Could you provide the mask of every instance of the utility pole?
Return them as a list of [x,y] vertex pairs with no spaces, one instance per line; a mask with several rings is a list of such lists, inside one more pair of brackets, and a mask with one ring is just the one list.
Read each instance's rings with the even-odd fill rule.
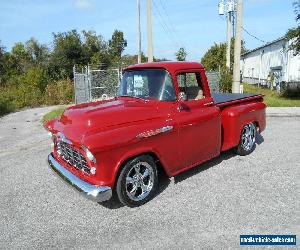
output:
[[240,68],[241,48],[241,36],[242,20],[243,4],[243,0],[237,0],[237,12],[236,33],[234,47],[234,59],[233,76],[232,93],[240,93]]
[[227,40],[226,57],[226,65],[229,70],[230,68],[230,60],[231,44],[231,38],[232,30],[231,32],[232,24],[232,13],[228,11],[227,14]]
[[138,30],[137,34],[138,46],[138,63],[141,63],[141,30],[140,15],[140,0],[137,0],[137,14],[138,12],[137,16]]
[[235,11],[235,7],[234,0],[227,0],[227,42],[226,59],[226,65],[228,69],[230,69],[231,63],[231,42],[233,27],[233,12]]
[[152,34],[152,24],[151,7],[151,0],[147,0],[147,24],[148,42],[148,62],[153,62],[153,51]]
[[226,38],[227,42],[226,53],[226,65],[229,70],[230,68],[230,62],[231,40],[233,28],[233,19],[232,21],[233,14],[234,10],[235,12],[235,7],[234,0],[227,0],[225,3],[224,0],[221,0],[219,3],[218,7],[219,9],[219,15],[222,16],[226,13],[227,25],[227,34]]

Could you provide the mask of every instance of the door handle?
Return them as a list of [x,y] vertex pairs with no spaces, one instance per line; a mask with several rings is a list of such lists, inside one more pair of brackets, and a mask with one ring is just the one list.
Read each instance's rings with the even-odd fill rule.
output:
[[181,105],[177,107],[177,109],[180,113],[183,109],[183,108]]
[[209,103],[205,103],[204,106],[210,106],[214,104],[214,102],[207,102]]

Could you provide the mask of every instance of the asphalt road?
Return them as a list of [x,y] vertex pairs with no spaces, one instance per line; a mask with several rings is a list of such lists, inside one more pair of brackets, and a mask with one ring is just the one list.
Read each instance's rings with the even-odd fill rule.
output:
[[132,209],[113,203],[97,204],[83,198],[59,180],[48,168],[46,158],[50,150],[50,140],[39,122],[41,116],[51,108],[37,108],[12,114],[0,119],[0,249],[65,249],[74,248],[78,249],[127,248],[134,249],[141,248],[152,249],[156,248],[171,249],[218,249],[239,248],[239,234],[296,234],[300,239],[300,117],[272,117],[268,119],[268,128],[260,139],[256,149],[251,155],[244,157],[236,156],[230,152],[223,153],[220,157],[173,178],[162,178],[160,194],[144,206]]

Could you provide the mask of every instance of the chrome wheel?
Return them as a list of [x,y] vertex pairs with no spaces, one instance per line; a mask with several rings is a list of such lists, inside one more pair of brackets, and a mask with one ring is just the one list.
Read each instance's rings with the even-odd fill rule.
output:
[[255,143],[255,135],[256,129],[254,124],[253,123],[249,123],[243,128],[241,140],[241,144],[242,148],[246,151],[250,151],[253,147]]
[[127,195],[130,199],[134,201],[138,201],[142,200],[147,197],[150,193],[153,187],[154,179],[154,172],[151,165],[149,163],[145,162],[139,162],[134,165],[131,168],[128,172],[126,179],[125,186],[126,184],[126,191]]

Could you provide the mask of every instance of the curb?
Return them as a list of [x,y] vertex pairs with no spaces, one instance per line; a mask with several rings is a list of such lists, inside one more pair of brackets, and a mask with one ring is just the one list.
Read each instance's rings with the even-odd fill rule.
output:
[[285,117],[289,118],[294,117],[300,117],[300,114],[266,114],[266,117]]
[[267,107],[266,112],[266,116],[269,117],[300,117],[300,107]]
[[279,114],[273,113],[269,113],[271,114],[266,114],[266,117],[300,117],[300,114],[283,114],[277,113]]

